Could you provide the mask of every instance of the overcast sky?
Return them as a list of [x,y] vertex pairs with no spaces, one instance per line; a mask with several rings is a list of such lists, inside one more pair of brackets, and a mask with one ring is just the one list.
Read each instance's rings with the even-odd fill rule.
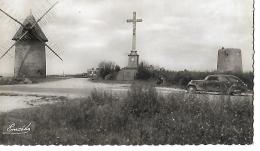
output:
[[[143,22],[137,24],[137,48],[140,56],[140,60],[172,70],[216,70],[217,62],[217,51],[223,46],[227,48],[239,48],[242,50],[243,66],[244,71],[252,71],[253,39],[252,35],[253,29],[252,5],[252,0],[60,0],[60,3],[39,23],[49,40],[49,45],[51,45],[64,60],[64,64],[54,55],[47,49],[47,74],[61,74],[63,69],[68,73],[79,73],[84,72],[89,68],[96,67],[99,62],[103,60],[113,61],[123,67],[127,65],[127,56],[131,49],[132,24],[126,23],[126,19],[131,18],[133,10],[137,12],[137,17],[143,19]],[[30,8],[37,19],[56,1],[54,0],[0,0],[0,7],[22,22],[30,14]],[[20,26],[0,12],[0,55],[13,43],[12,37]],[[0,75],[13,74],[14,67],[14,48],[4,59],[0,60]]]

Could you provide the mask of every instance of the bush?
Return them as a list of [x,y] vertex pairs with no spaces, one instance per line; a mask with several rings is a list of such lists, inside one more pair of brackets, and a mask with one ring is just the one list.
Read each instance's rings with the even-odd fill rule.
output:
[[252,90],[253,90],[254,84],[254,73],[252,72],[247,72],[243,73],[238,73],[234,75],[238,77],[247,84],[249,89]]
[[112,75],[113,74],[120,71],[120,67],[114,63],[109,61],[104,61],[100,63],[99,62],[99,67],[100,69],[98,75],[100,78],[105,79],[106,76],[110,74]]
[[142,62],[138,67],[137,74],[136,75],[136,79],[143,80],[147,80],[151,78],[152,76],[152,72],[149,70],[147,65],[146,65]]
[[135,117],[136,118],[145,118],[152,117],[157,113],[159,112],[160,104],[158,100],[158,95],[154,87],[150,86],[151,85],[144,87],[142,86],[137,84],[133,84],[128,92],[126,100],[125,108],[129,114]]

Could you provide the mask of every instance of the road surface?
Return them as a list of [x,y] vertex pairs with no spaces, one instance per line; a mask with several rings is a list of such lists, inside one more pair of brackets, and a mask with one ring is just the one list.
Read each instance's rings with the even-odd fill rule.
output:
[[[88,79],[84,78],[72,78],[70,79],[63,79],[61,80],[42,83],[33,84],[15,85],[0,85],[0,93],[12,93],[19,94],[40,95],[48,95],[55,96],[76,97],[84,97],[89,96],[89,95],[93,89],[103,90],[108,92],[111,91],[115,93],[125,92],[130,88],[130,84],[119,84],[105,83],[101,83],[93,82]],[[156,89],[160,92],[167,93],[169,93],[173,91],[185,91],[172,88],[158,88]]]
[[[0,112],[8,112],[15,109],[29,108],[34,106],[38,106],[40,104],[51,103],[43,101],[47,100],[42,98],[57,96],[64,96],[70,98],[78,98],[85,97],[89,96],[92,90],[95,89],[108,92],[112,92],[114,94],[126,94],[130,87],[130,84],[123,84],[101,83],[93,82],[88,79],[84,78],[72,78],[70,79],[60,79],[56,81],[52,81],[48,82],[34,84],[12,85],[0,85]],[[157,91],[166,94],[173,92],[185,91],[172,88],[157,88]]]

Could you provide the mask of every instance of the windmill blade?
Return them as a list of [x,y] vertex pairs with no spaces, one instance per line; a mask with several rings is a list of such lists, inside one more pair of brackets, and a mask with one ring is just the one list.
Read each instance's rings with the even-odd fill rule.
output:
[[31,29],[39,22],[51,11],[49,10],[52,10],[55,6],[56,5],[59,3],[58,1],[50,7],[41,17],[37,20],[35,24],[34,23],[32,27],[31,25]]
[[[50,10],[54,8],[54,6],[58,4],[59,2],[58,1],[54,4],[41,16],[29,29],[25,28],[25,27],[22,23],[22,27],[23,26],[27,33],[35,27],[38,23],[39,22],[45,17]],[[37,39],[44,43],[39,37],[36,36],[38,35],[33,34]],[[60,57],[59,58],[62,60]]]
[[[58,1],[50,7],[36,22],[29,28],[32,29],[37,25],[38,21],[39,23],[50,11],[51,10],[55,7],[54,6],[58,4],[59,2]],[[9,17],[19,24],[24,27],[25,30],[27,28],[20,22],[16,19],[14,18],[10,15],[1,9],[0,10],[2,12]]]
[[27,30],[13,45],[0,57],[0,61],[13,47],[29,32]]
[[0,60],[12,49],[15,45],[17,43],[15,43],[3,54],[0,58]]
[[46,47],[48,47],[50,51],[51,49],[51,53],[52,52],[62,61],[64,60],[51,48],[48,44],[44,43]]
[[0,10],[1,12],[5,14],[5,15],[9,17],[13,20],[19,24],[24,27],[24,25],[16,19],[14,18],[3,10],[1,8]]
[[[59,2],[58,1],[50,7],[36,22],[29,28],[32,29],[37,25],[38,21],[39,22],[48,14],[50,10],[54,8],[54,6],[58,4]],[[13,20],[19,24],[25,28],[23,29],[26,29],[24,25],[16,19],[14,18],[3,10],[1,8],[0,10],[1,12],[5,14],[5,15],[9,17]]]

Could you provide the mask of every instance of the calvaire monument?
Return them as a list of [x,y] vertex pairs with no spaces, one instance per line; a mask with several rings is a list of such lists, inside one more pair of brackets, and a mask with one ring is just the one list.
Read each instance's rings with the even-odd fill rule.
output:
[[132,43],[132,48],[129,55],[128,56],[128,63],[127,67],[123,68],[118,74],[116,79],[119,80],[134,80],[136,76],[137,71],[139,63],[139,56],[137,52],[136,45],[136,28],[137,22],[142,22],[142,19],[137,19],[136,14],[136,12],[133,12],[133,18],[131,19],[127,19],[127,23],[131,23],[133,24]]

